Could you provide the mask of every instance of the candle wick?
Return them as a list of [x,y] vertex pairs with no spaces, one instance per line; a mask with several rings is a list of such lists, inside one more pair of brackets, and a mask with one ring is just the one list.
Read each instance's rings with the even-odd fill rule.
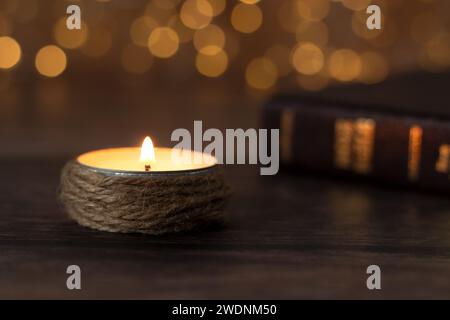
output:
[[145,170],[146,172],[150,171],[151,167],[148,163],[146,166],[145,164]]

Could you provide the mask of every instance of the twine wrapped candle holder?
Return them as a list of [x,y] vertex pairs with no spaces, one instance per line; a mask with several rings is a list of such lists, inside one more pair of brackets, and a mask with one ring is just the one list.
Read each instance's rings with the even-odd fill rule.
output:
[[[226,219],[224,207],[229,194],[229,189],[224,182],[223,173],[216,164],[201,167],[188,170],[160,171],[132,171],[103,168],[87,165],[84,156],[88,153],[68,162],[63,169],[61,177],[60,197],[68,215],[80,225],[104,231],[128,233],[160,234],[184,231],[201,228],[214,224],[222,224]],[[127,148],[133,155],[137,152],[136,148]],[[114,149],[93,151],[99,153]]]

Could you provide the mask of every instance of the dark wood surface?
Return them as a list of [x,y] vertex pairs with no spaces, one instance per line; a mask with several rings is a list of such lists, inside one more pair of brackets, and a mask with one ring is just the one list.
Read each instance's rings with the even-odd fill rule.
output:
[[[229,205],[230,223],[223,229],[158,237],[100,232],[81,227],[68,219],[56,201],[56,193],[60,169],[66,159],[17,158],[0,161],[2,172],[0,190],[0,298],[203,298],[292,299],[302,298],[450,298],[450,199],[437,196],[301,176],[284,174],[277,177],[260,177],[255,170],[243,167],[227,168],[226,173],[234,194]],[[377,292],[366,290],[366,266],[376,264],[382,268],[382,290]],[[70,291],[66,289],[66,266],[76,264],[82,268],[82,291]]]
[[[64,163],[79,151],[104,146],[128,144],[151,126],[162,141],[176,127],[192,125],[192,119],[205,119],[210,127],[246,127],[255,125],[258,115],[245,100],[231,94],[215,101],[208,98],[185,100],[192,105],[187,111],[173,112],[166,109],[180,102],[180,98],[153,92],[152,109],[145,114],[150,116],[140,120],[140,112],[144,112],[143,97],[133,99],[132,93],[121,99],[96,92],[72,93],[69,89],[68,110],[50,109],[40,115],[39,103],[27,95],[16,101],[10,97],[11,92],[0,97],[7,118],[2,117],[0,163],[0,298],[99,298],[180,299],[245,298],[249,299],[348,298],[450,298],[450,199],[446,196],[380,186],[284,172],[274,177],[260,177],[256,167],[225,166],[226,177],[234,192],[229,204],[230,222],[225,228],[200,232],[156,237],[130,234],[115,234],[91,230],[77,225],[65,215],[57,201],[57,192],[60,170]],[[382,291],[369,291],[366,287],[366,267],[372,264],[380,265],[382,272]],[[66,267],[73,263],[82,268],[82,291],[66,290]],[[363,97],[361,90],[354,90],[350,97]],[[385,92],[393,92],[395,87],[386,83]],[[127,100],[127,112],[119,108]],[[409,91],[411,86],[403,86],[403,90]]]

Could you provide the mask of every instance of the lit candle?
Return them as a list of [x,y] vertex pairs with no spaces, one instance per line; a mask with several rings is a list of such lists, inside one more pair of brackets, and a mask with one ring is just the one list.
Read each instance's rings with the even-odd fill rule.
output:
[[216,158],[210,155],[189,150],[174,150],[170,148],[154,148],[152,141],[150,137],[146,137],[141,147],[131,147],[103,149],[85,153],[79,156],[76,160],[81,164],[99,170],[111,173],[115,172],[120,173],[141,173],[145,172],[158,173],[165,173],[181,171],[197,170],[206,169],[216,165]]
[[188,150],[182,150],[166,148],[155,148],[150,138],[146,137],[141,147],[111,148],[87,152],[70,161],[63,169],[61,180],[61,198],[68,215],[81,225],[111,232],[132,232],[156,234],[189,230],[225,220],[224,206],[229,193],[228,188],[225,184],[222,173],[218,168],[216,158],[210,155]]

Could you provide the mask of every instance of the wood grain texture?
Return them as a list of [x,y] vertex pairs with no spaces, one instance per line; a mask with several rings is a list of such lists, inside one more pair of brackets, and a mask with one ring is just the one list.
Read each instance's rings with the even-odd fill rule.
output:
[[[259,176],[257,171],[247,167],[226,167],[226,176],[234,191],[230,205],[231,221],[226,228],[198,233],[178,234],[160,237],[100,232],[81,227],[67,218],[56,201],[56,192],[61,167],[67,158],[13,158],[0,161],[1,172],[0,197],[0,298],[159,298],[195,299],[212,298],[285,299],[308,298],[450,298],[450,200],[442,197],[330,180],[290,174],[267,178]],[[82,291],[68,291],[65,286],[66,276],[65,269],[69,264],[78,264],[82,270]],[[372,263],[382,267],[382,291],[367,291],[365,268]]]
[[[443,196],[391,188],[386,185],[372,185],[334,180],[284,171],[273,177],[260,177],[257,167],[225,166],[226,177],[233,190],[229,206],[231,220],[226,228],[197,233],[177,234],[158,237],[100,232],[78,226],[65,215],[56,199],[60,171],[65,162],[77,153],[97,148],[138,144],[137,137],[153,134],[157,145],[167,145],[173,128],[192,128],[192,120],[203,120],[205,128],[247,128],[257,126],[259,102],[221,81],[205,80],[203,84],[162,88],[142,82],[141,86],[110,85],[101,86],[82,81],[67,83],[61,79],[47,80],[44,87],[31,83],[0,93],[0,298],[117,298],[162,299],[245,298],[249,299],[344,298],[450,298],[450,198]],[[448,113],[450,73],[438,75],[414,74],[391,79],[378,86],[335,87],[325,91],[320,95],[359,102],[388,103],[409,109]],[[382,268],[382,290],[375,292],[366,290],[366,267],[376,263]],[[82,291],[66,290],[66,267],[75,263],[82,268]],[[43,95],[50,99],[37,99],[36,89]]]

